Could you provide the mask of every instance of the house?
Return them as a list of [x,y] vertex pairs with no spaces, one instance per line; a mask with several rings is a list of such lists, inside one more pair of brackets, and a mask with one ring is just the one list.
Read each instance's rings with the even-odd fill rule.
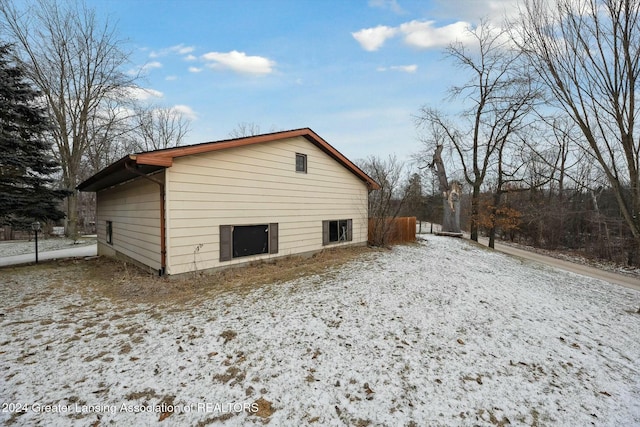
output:
[[96,226],[98,237],[98,254],[132,260],[163,275],[174,275],[199,270],[206,270],[296,254],[312,253],[330,247],[348,245],[365,245],[367,241],[368,193],[380,187],[375,181],[312,130],[305,128],[287,131],[146,152],[128,155],[97,173],[79,185],[78,190],[97,192]]

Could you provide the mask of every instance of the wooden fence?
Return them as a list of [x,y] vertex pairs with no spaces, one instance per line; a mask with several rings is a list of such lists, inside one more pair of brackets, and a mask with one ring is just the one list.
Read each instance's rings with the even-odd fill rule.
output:
[[369,218],[368,227],[368,239],[370,244],[385,245],[390,245],[416,241],[416,217],[399,217],[397,218]]

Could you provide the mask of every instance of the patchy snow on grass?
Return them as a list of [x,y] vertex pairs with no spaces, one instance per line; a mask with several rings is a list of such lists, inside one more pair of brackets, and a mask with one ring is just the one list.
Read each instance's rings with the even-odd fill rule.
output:
[[[96,243],[96,237],[83,237],[75,241],[72,239],[53,237],[54,238],[43,239],[39,239],[38,244],[38,251],[41,252],[52,251],[66,249],[94,244]],[[19,255],[35,253],[35,241],[0,241],[0,257],[7,257]]]
[[384,425],[390,426],[435,425],[640,425],[640,411],[640,293],[606,283],[494,253],[461,240],[430,236],[423,243],[367,254],[334,270],[284,283],[257,286],[247,294],[222,293],[185,305],[124,302],[98,297],[73,280],[34,269],[0,272],[0,397],[0,423],[10,425],[151,425],[163,420],[170,425]]

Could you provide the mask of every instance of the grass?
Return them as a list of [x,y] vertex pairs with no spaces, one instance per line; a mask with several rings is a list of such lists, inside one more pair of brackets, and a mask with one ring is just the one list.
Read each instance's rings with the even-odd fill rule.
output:
[[259,286],[274,285],[305,276],[330,274],[344,264],[358,257],[381,250],[367,247],[341,247],[319,252],[309,257],[297,256],[282,257],[268,262],[256,262],[247,266],[230,268],[209,274],[201,273],[183,275],[177,278],[167,278],[155,276],[129,263],[105,257],[96,257],[85,260],[60,260],[36,265],[20,266],[1,269],[0,276],[10,278],[14,275],[32,274],[37,278],[46,277],[48,286],[37,290],[41,297],[74,292],[79,293],[83,298],[83,305],[90,304],[94,298],[105,298],[120,302],[128,301],[132,303],[176,306],[197,305],[205,297],[209,298],[228,292],[244,295]]

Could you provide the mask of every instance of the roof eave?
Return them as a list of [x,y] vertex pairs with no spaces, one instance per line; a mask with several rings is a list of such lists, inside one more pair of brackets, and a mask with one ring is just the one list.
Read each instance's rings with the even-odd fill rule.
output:
[[127,169],[127,164],[134,165],[137,169],[142,165],[141,172],[146,174],[153,173],[165,168],[165,166],[156,164],[141,164],[136,161],[136,155],[127,155],[116,162],[98,172],[77,186],[76,189],[80,191],[91,192],[95,192],[117,185],[140,176]]
[[224,141],[204,143],[190,146],[172,148],[128,155],[92,176],[76,188],[81,191],[97,191],[133,178],[132,173],[125,168],[125,164],[133,162],[137,167],[144,166],[147,171],[153,171],[173,166],[173,158],[181,157],[266,142],[302,136],[341,164],[366,184],[369,190],[375,190],[380,189],[380,185],[346,157],[317,134],[309,128],[291,130]]

